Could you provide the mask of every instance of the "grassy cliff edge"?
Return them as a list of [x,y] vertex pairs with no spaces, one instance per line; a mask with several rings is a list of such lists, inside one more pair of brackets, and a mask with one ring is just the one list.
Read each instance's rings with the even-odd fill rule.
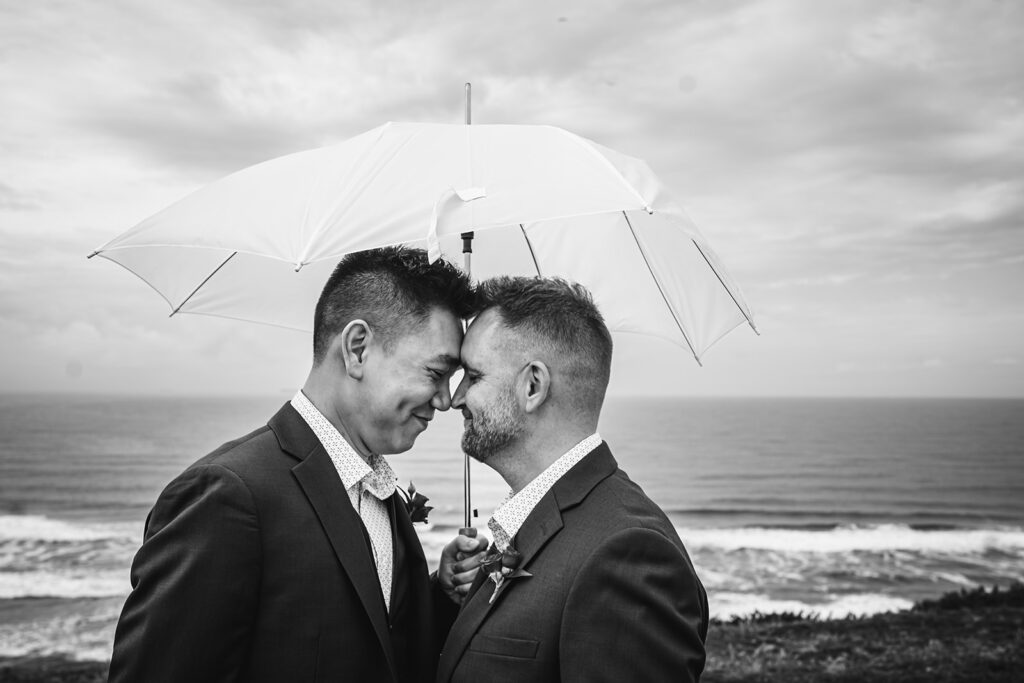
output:
[[[872,681],[876,682],[987,683],[1024,681],[1024,584],[1007,587],[950,593],[937,600],[921,602],[909,611],[827,621],[800,614],[772,614],[712,623],[708,639],[708,664],[702,680],[706,683],[753,683],[780,681],[791,683]],[[99,683],[106,680],[106,662],[78,662],[55,656],[0,658],[0,683]]]

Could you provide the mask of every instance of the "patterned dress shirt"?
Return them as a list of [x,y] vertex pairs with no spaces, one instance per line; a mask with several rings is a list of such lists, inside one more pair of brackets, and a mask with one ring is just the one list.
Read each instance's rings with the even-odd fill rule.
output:
[[585,439],[561,456],[525,487],[517,493],[509,492],[487,523],[499,551],[504,551],[537,504],[559,479],[602,442],[600,435],[596,433]]
[[339,432],[300,390],[291,401],[292,405],[309,425],[329,455],[345,488],[353,507],[360,516],[370,538],[380,585],[386,606],[389,611],[393,573],[393,557],[392,530],[386,500],[395,493],[397,476],[381,455],[371,454],[368,465]]

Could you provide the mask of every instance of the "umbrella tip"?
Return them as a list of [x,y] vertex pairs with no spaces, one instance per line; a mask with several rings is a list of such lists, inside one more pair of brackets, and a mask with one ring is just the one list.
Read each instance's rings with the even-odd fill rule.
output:
[[90,259],[99,254],[101,252],[98,250],[94,250],[94,251],[89,254],[88,253],[87,259]]

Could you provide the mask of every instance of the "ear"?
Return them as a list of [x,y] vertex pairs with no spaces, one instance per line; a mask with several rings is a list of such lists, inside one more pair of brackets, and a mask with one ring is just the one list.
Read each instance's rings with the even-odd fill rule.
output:
[[549,395],[551,383],[551,376],[548,367],[541,361],[531,361],[520,373],[520,382],[525,391],[521,394],[524,398],[524,410],[528,413],[536,412],[545,402]]
[[357,319],[348,323],[332,345],[332,352],[338,354],[341,363],[349,377],[357,380],[362,379],[365,368],[365,355],[373,337],[373,332],[364,320]]

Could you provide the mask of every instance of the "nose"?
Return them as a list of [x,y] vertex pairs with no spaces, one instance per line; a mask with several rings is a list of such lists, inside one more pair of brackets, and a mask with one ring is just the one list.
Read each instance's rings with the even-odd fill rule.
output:
[[452,399],[448,382],[446,381],[442,381],[438,390],[431,399],[431,405],[435,410],[442,411],[446,411],[452,406]]
[[458,409],[465,407],[465,396],[467,388],[467,377],[464,375],[458,386],[450,404],[455,408]]

